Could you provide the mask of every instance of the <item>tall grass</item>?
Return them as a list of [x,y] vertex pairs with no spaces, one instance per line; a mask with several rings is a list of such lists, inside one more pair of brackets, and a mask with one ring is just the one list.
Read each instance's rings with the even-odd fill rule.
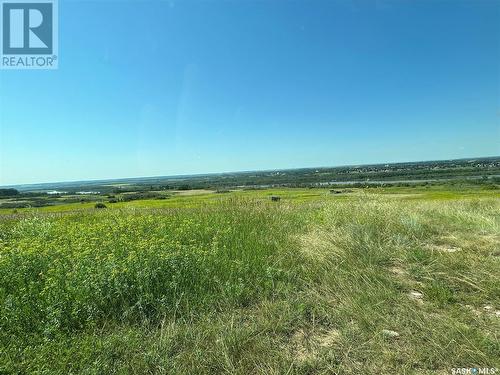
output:
[[195,312],[206,307],[217,308],[227,305],[243,305],[268,294],[277,294],[287,280],[286,256],[281,251],[298,225],[290,225],[289,212],[276,207],[248,202],[229,202],[215,208],[207,207],[195,210],[141,211],[130,210],[51,216],[30,216],[4,227],[0,263],[0,278],[2,305],[1,332],[8,334],[40,333],[46,335],[63,330],[68,331],[99,325],[108,320],[135,322],[158,318],[166,314]]
[[[304,238],[304,252],[310,261],[304,268],[305,278],[308,282],[307,292],[314,303],[311,309],[316,321],[340,333],[337,342],[326,350],[320,347],[315,348],[337,364],[339,373],[407,373],[436,372],[449,373],[453,367],[499,367],[500,347],[497,337],[499,325],[497,315],[485,313],[484,306],[500,306],[500,293],[498,253],[500,241],[500,221],[498,200],[441,202],[397,202],[375,198],[370,200],[363,199],[346,204],[326,205],[320,217],[322,223]],[[315,352],[302,362],[302,368],[328,372],[328,361],[318,359]],[[398,339],[390,339],[384,334],[387,330],[399,333]],[[422,297],[415,299],[411,292],[421,293]]]
[[[79,373],[226,373],[230,374],[333,373],[448,373],[452,367],[499,367],[500,349],[497,337],[499,326],[495,311],[500,309],[499,261],[500,205],[497,199],[459,201],[398,201],[372,196],[339,201],[298,205],[243,199],[227,199],[211,205],[180,209],[131,209],[59,214],[32,214],[0,220],[0,372]],[[386,336],[388,331],[397,332],[397,336]],[[414,299],[412,291],[422,295]]]

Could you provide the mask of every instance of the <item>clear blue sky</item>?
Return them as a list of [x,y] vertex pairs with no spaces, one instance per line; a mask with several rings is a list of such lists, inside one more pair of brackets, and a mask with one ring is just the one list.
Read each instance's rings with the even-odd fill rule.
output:
[[439,159],[500,155],[500,2],[495,0],[441,1],[308,1],[81,1],[59,0],[59,69],[54,71],[0,71],[0,184],[6,184],[266,169]]

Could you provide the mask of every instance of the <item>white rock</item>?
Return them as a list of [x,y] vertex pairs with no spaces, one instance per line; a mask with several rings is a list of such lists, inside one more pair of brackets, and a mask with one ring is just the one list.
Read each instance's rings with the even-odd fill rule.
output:
[[388,330],[384,329],[383,331],[382,329],[382,334],[387,337],[394,338],[398,337],[400,336],[398,332],[390,330]]
[[417,291],[411,291],[410,294],[411,297],[417,299],[421,299],[423,298],[423,294]]

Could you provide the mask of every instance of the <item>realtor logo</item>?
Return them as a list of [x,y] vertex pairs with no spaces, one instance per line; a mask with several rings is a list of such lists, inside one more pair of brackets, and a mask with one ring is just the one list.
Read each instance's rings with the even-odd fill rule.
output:
[[0,18],[2,25],[0,29],[1,35],[0,41],[1,45],[0,51],[1,69],[57,69],[58,54],[57,25],[57,0],[0,0]]

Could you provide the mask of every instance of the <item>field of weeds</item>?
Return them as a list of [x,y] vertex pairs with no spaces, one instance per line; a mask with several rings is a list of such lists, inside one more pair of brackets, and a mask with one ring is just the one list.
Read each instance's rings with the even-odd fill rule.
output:
[[270,202],[264,190],[251,196],[235,193],[225,194],[225,199],[190,201],[185,206],[140,208],[124,205],[114,209],[58,212],[28,211],[0,216],[0,373],[71,374],[450,374],[457,367],[500,367],[500,196],[496,193],[449,196],[445,199],[377,194],[354,194],[347,199],[332,199],[326,195],[295,201]]

